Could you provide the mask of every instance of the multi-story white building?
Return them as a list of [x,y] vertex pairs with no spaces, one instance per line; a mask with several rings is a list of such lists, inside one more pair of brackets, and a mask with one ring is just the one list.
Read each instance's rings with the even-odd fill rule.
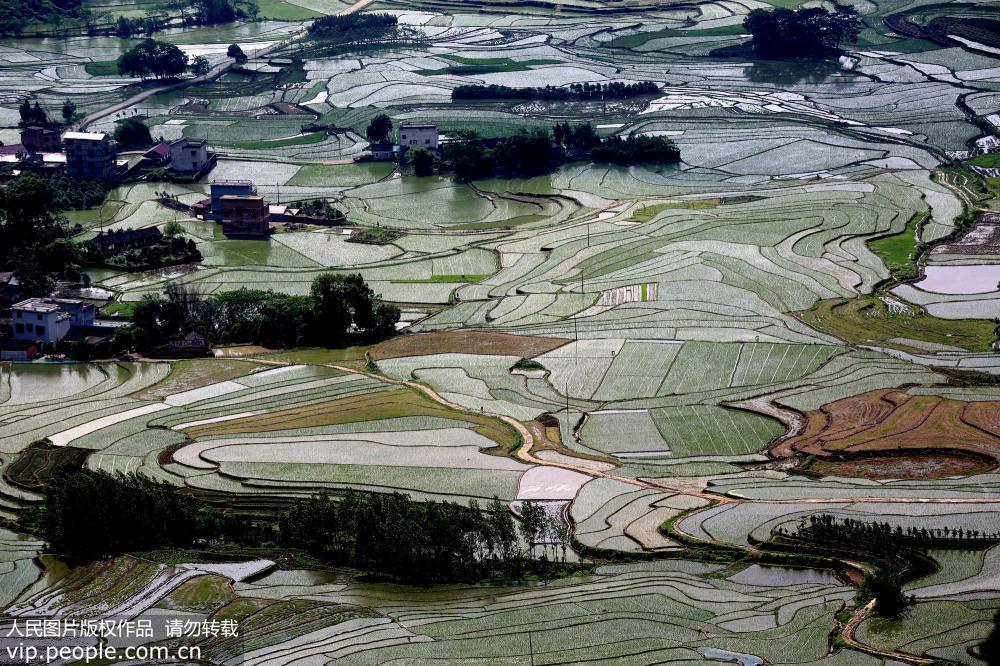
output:
[[182,172],[197,172],[203,170],[209,159],[206,141],[186,138],[180,138],[170,143],[170,166],[172,170]]
[[439,146],[439,136],[436,124],[404,123],[400,125],[400,146],[404,148],[415,148],[420,147],[432,150],[437,150]]
[[66,158],[66,174],[76,178],[94,180],[113,180],[118,172],[117,159],[117,145],[106,133],[75,132],[66,132],[63,136]]
[[59,340],[66,336],[72,326],[88,326],[93,324],[97,308],[93,304],[74,299],[30,298],[14,304],[11,309],[11,315],[14,332],[14,339],[38,341],[44,343],[51,343]]

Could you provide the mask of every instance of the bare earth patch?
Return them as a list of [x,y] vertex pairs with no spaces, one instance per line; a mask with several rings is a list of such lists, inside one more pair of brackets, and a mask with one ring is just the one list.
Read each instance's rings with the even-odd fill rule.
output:
[[395,337],[376,346],[372,351],[373,358],[378,359],[445,353],[460,353],[490,355],[514,355],[529,358],[545,353],[566,344],[569,340],[557,338],[476,331],[449,331],[418,334],[407,334]]

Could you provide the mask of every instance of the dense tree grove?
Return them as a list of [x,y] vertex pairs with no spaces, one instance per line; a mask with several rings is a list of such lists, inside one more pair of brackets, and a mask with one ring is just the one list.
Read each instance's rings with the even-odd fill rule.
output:
[[325,16],[314,21],[308,29],[310,35],[319,39],[337,39],[342,40],[375,39],[386,36],[392,33],[398,24],[397,16],[385,13],[352,13],[345,15],[335,15]]
[[591,148],[590,155],[593,162],[606,162],[623,165],[640,164],[657,164],[674,163],[680,160],[680,151],[671,140],[661,136],[631,135],[624,139],[617,135],[610,136]]
[[837,50],[845,42],[854,43],[864,24],[854,6],[836,4],[833,13],[821,7],[801,8],[797,10],[778,8],[773,10],[755,9],[748,14],[742,25],[753,35],[752,42],[754,50],[758,55],[775,58],[819,55]]
[[149,36],[162,29],[164,25],[164,20],[150,16],[128,18],[124,16],[119,16],[115,28],[115,34],[120,37],[127,38],[137,35],[144,35]]
[[523,130],[515,135],[490,141],[484,140],[472,132],[452,132],[453,140],[445,144],[443,151],[445,163],[461,182],[496,175],[517,177],[535,175],[551,171],[567,159],[590,159],[596,162],[606,162],[625,165],[647,163],[665,164],[677,162],[680,158],[679,150],[673,142],[663,137],[631,135],[624,139],[616,135],[601,139],[592,125],[584,124],[572,127],[566,122],[554,127],[555,141],[545,129]]
[[201,261],[203,257],[194,240],[186,239],[179,235],[165,236],[157,242],[142,246],[119,249],[114,251],[102,249],[96,242],[85,243],[81,248],[81,264],[88,266],[107,266],[130,271],[147,270],[160,267]]
[[116,142],[122,147],[126,149],[142,148],[151,145],[153,141],[150,131],[143,121],[135,117],[131,117],[117,123],[113,135]]
[[519,134],[493,141],[493,147],[473,132],[454,132],[454,140],[445,145],[444,155],[458,179],[462,181],[486,177],[496,174],[509,175],[533,175],[547,172],[556,166],[561,158],[555,152],[548,132],[540,129],[529,131],[522,130]]
[[[303,549],[331,562],[388,574],[394,578],[414,582],[480,579],[486,577],[517,578],[530,566],[537,566],[535,544],[543,540],[566,544],[566,535],[560,532],[540,505],[529,501],[522,505],[523,521],[516,523],[505,503],[495,499],[482,510],[474,501],[469,507],[447,502],[414,502],[407,495],[351,492],[339,499],[321,495],[299,503],[281,516],[279,523],[279,542],[283,545]],[[542,563],[558,559],[560,554],[543,552]],[[529,551],[521,549],[521,542],[529,543]]]
[[56,471],[44,489],[44,502],[29,519],[49,543],[50,550],[76,563],[143,550],[190,547],[197,542],[232,542],[255,547],[269,543],[301,549],[332,563],[386,574],[397,580],[420,583],[491,578],[516,579],[529,570],[545,573],[554,562],[565,561],[568,535],[561,522],[549,516],[542,506],[530,501],[521,504],[521,522],[515,520],[506,503],[495,499],[482,509],[474,501],[468,506],[447,502],[418,502],[401,493],[385,494],[350,491],[340,497],[321,495],[299,502],[280,514],[249,519],[222,515],[194,497],[179,492],[175,486],[135,474],[110,473],[68,466]]
[[0,36],[18,35],[30,25],[44,23],[58,25],[68,19],[76,19],[81,17],[86,13],[81,0],[0,0]]
[[196,22],[203,24],[211,24],[226,23],[241,19],[256,19],[259,9],[257,2],[253,0],[194,0],[191,4],[195,12]]
[[49,294],[56,278],[79,279],[79,273],[75,267],[78,260],[78,250],[70,239],[71,231],[65,217],[58,214],[60,200],[68,194],[60,190],[60,184],[74,182],[66,177],[46,179],[27,173],[0,189],[0,271],[13,271],[20,281],[20,290],[23,296],[40,296]]
[[512,87],[494,84],[488,85],[464,85],[453,88],[452,99],[459,100],[492,99],[541,100],[553,101],[564,100],[621,99],[657,94],[660,90],[658,85],[650,80],[628,84],[620,82],[605,83],[575,83],[565,87],[549,86],[539,87]]
[[175,285],[169,285],[165,298],[148,295],[135,307],[131,326],[119,332],[121,346],[152,352],[165,343],[192,330],[202,333],[214,344],[251,343],[280,348],[307,345],[338,347],[351,343],[378,340],[393,335],[399,318],[399,308],[382,302],[360,275],[321,274],[315,279],[309,296],[293,296],[262,290],[240,289],[200,299],[185,292]]
[[111,475],[106,472],[83,469],[71,469],[55,475],[45,486],[45,497],[39,521],[42,532],[52,551],[65,556],[73,562],[85,562],[130,551],[166,547],[182,547],[190,545],[198,536],[198,520],[199,502],[177,492],[174,486],[137,475]]
[[145,79],[152,76],[158,79],[176,77],[183,73],[186,69],[188,64],[188,57],[176,45],[151,39],[145,39],[118,58],[117,64],[119,73],[124,75],[135,76]]

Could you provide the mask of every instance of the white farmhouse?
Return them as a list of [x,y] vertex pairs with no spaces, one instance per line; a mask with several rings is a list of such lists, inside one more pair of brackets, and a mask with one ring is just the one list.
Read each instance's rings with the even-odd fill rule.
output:
[[206,141],[183,137],[170,143],[170,165],[172,170],[182,172],[199,172],[204,168],[209,159]]
[[403,149],[420,147],[431,150],[437,150],[439,146],[439,136],[436,124],[426,124],[404,123],[400,125],[400,145]]

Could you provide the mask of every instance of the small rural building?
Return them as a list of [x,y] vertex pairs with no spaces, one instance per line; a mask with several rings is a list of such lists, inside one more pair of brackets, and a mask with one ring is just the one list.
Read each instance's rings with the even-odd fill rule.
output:
[[18,340],[30,340],[45,343],[50,343],[63,339],[72,326],[88,326],[93,324],[97,310],[93,304],[74,299],[30,298],[14,304],[11,309],[11,316],[14,332],[14,338]]
[[195,331],[191,331],[182,337],[168,342],[162,349],[164,353],[171,356],[180,357],[203,356],[209,351],[209,344],[207,338],[203,335]]
[[428,123],[424,124],[418,123],[402,123],[400,126],[400,145],[404,148],[411,148],[422,147],[431,150],[437,150],[439,146],[439,132],[436,124]]
[[270,217],[268,204],[263,197],[255,195],[225,195],[220,198],[223,233],[229,237],[260,237],[267,236],[270,231],[269,221]]
[[30,172],[45,177],[55,175],[60,175],[66,171],[67,159],[63,153],[59,152],[52,153],[47,151],[46,153],[33,153],[28,155],[20,162],[19,167],[21,173]]
[[66,132],[63,136],[66,158],[66,174],[79,179],[102,180],[109,181],[115,179],[118,173],[117,152],[117,144],[105,133],[73,132]]
[[0,361],[9,361],[13,362],[22,361],[29,361],[38,356],[38,346],[36,342],[32,340],[4,339],[0,341]]
[[162,238],[162,232],[157,226],[144,228],[101,233],[91,241],[99,246],[102,250],[116,252],[129,248],[147,246],[159,242]]
[[207,141],[183,137],[174,141],[169,144],[169,152],[171,169],[180,172],[200,172],[209,162],[209,153],[207,147]]
[[377,144],[371,144],[368,149],[371,155],[374,160],[394,160],[399,153],[400,147],[389,143],[379,143]]
[[170,162],[171,158],[170,144],[164,143],[158,143],[143,153],[143,157],[146,159],[149,166],[158,167],[164,167]]
[[210,216],[214,219],[218,220],[222,219],[222,198],[226,196],[252,196],[257,194],[257,190],[252,182],[248,180],[216,180],[211,182],[210,191]]
[[31,126],[21,130],[20,135],[21,144],[27,153],[60,152],[61,149],[62,139],[58,131],[36,126]]

